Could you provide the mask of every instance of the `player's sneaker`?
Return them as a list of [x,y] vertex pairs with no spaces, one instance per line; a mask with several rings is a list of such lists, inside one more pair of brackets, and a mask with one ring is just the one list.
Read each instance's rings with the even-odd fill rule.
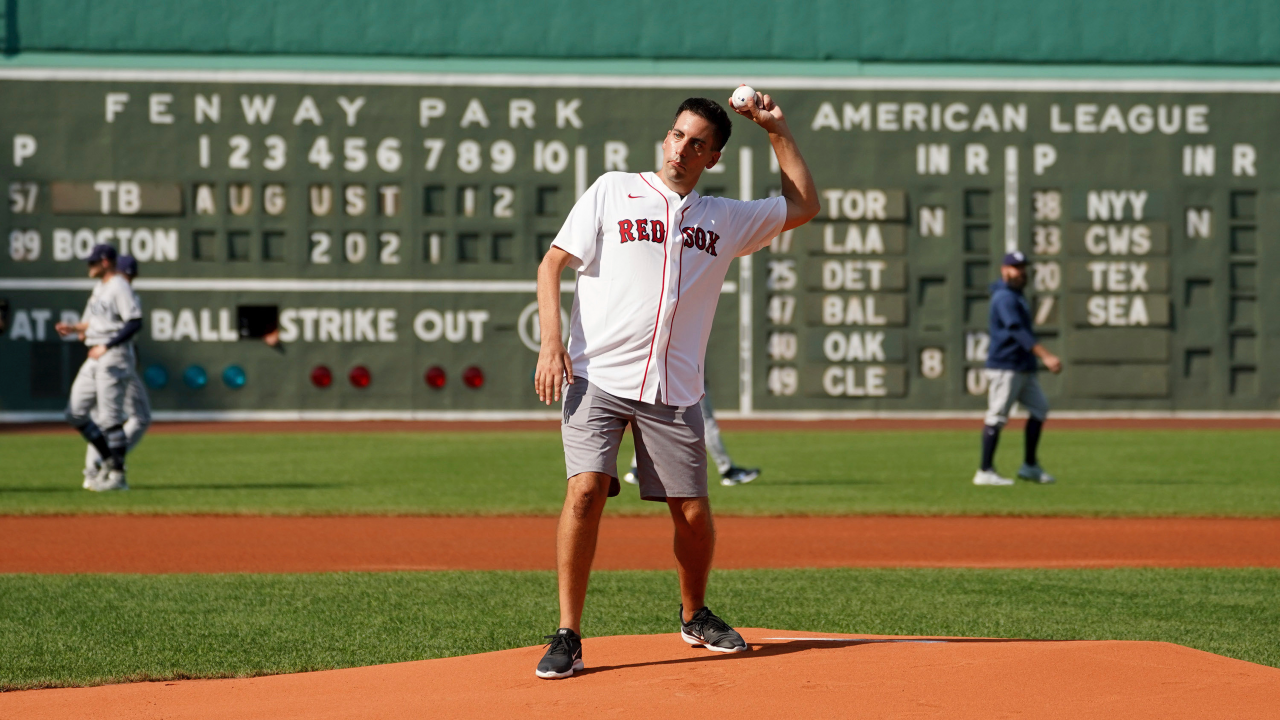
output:
[[99,475],[103,469],[101,463],[96,463],[92,468],[85,468],[83,471],[83,476],[82,489],[90,490],[97,480]]
[[749,650],[749,647],[741,635],[721,619],[704,606],[693,614],[693,618],[687,623],[683,621],[683,607],[680,611],[682,640],[692,645],[701,645],[709,651],[725,653],[735,653]]
[[127,491],[129,487],[126,481],[124,469],[110,469],[107,473],[106,479],[95,483],[89,488],[96,492]]
[[623,477],[623,481],[630,485],[638,485],[638,468],[635,466],[631,466],[628,471]]
[[973,484],[980,486],[1010,486],[1015,484],[1014,480],[1000,476],[994,469],[985,471],[980,469],[976,473],[973,479]]
[[760,475],[761,470],[757,468],[748,469],[735,466],[731,466],[729,470],[722,474],[721,486],[731,486],[749,483],[755,479]]
[[1019,478],[1041,484],[1050,484],[1055,482],[1055,478],[1038,465],[1023,464],[1017,474]]
[[91,469],[86,468],[84,472],[86,476],[82,485],[83,489],[94,491],[100,485],[107,483],[110,469],[108,463],[98,462],[91,471]]
[[575,671],[584,669],[581,639],[576,632],[569,628],[559,628],[555,635],[545,636],[550,642],[546,652],[537,667],[535,673],[540,679],[560,679],[572,676]]

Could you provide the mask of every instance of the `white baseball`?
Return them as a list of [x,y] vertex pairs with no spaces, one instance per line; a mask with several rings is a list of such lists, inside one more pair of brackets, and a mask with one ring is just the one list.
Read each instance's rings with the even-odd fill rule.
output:
[[754,103],[756,91],[749,86],[744,85],[737,88],[733,93],[731,97],[731,103],[734,108],[740,108],[744,106],[748,103]]

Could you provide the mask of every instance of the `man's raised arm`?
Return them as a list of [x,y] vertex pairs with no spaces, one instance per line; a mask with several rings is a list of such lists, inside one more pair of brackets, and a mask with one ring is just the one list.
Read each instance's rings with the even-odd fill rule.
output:
[[804,224],[817,215],[821,209],[819,196],[811,174],[799,150],[782,112],[769,95],[756,93],[756,101],[734,108],[737,113],[752,120],[768,132],[770,141],[778,161],[781,177],[781,193],[787,204],[787,215],[782,231],[789,230]]

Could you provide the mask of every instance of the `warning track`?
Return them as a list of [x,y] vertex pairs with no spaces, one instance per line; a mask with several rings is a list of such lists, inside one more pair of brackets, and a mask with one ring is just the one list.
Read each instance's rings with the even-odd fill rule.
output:
[[[0,573],[169,573],[442,570],[554,570],[555,517],[458,517],[68,516],[0,516]],[[718,541],[715,566],[722,569],[822,567],[994,567],[1017,568],[1158,567],[1280,567],[1280,519],[1153,518],[880,517],[717,517]],[[669,518],[605,517],[594,568],[601,570],[674,568]]]

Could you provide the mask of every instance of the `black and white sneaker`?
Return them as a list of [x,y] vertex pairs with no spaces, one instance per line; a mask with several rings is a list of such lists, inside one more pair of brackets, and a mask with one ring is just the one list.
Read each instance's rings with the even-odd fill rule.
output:
[[560,628],[555,635],[545,636],[550,642],[546,652],[536,668],[537,677],[545,679],[560,679],[572,676],[575,671],[584,669],[581,639],[576,632],[568,628]]
[[683,610],[681,606],[681,635],[683,640],[691,645],[701,645],[712,652],[731,653],[746,651],[750,649],[741,635],[721,619],[704,606],[694,613],[692,620],[687,623],[683,621]]
[[757,468],[744,468],[733,466],[722,475],[721,486],[732,486],[749,483],[755,479],[760,475],[761,470]]

